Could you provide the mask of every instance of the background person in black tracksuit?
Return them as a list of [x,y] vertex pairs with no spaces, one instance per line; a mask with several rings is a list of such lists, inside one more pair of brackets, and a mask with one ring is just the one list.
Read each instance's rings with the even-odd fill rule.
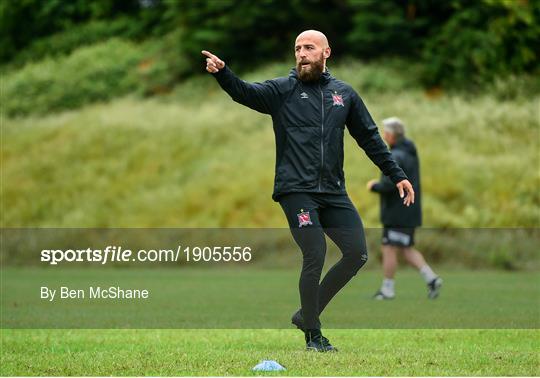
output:
[[384,130],[383,137],[390,147],[392,156],[407,175],[413,186],[415,193],[415,203],[408,207],[403,207],[399,194],[394,185],[387,176],[383,175],[380,181],[372,180],[367,183],[368,189],[380,194],[380,217],[384,226],[382,238],[383,271],[384,277],[380,290],[373,297],[380,300],[395,298],[394,278],[397,267],[397,254],[401,252],[409,263],[419,270],[428,287],[428,298],[433,299],[437,297],[443,280],[436,275],[426,262],[422,254],[414,248],[414,238],[415,228],[421,226],[422,222],[419,158],[414,143],[405,137],[405,127],[402,121],[395,117],[387,119],[383,120]]
[[[248,83],[238,78],[221,59],[207,51],[201,51],[206,57],[206,70],[214,75],[219,84],[235,101],[272,117],[276,143],[276,160],[273,199],[279,202],[287,218],[291,232],[303,255],[303,264],[299,285],[301,308],[293,315],[292,322],[305,333],[307,350],[328,351],[336,350],[322,334],[319,315],[334,296],[357,272],[367,261],[367,252],[362,222],[346,191],[343,167],[343,140],[345,127],[369,157],[393,183],[401,195],[402,203],[408,206],[414,202],[414,191],[404,172],[392,158],[361,98],[349,85],[332,77],[326,67],[326,61],[332,52],[323,33],[311,30],[300,33],[295,42],[296,67],[292,69],[288,77],[282,77],[260,83]],[[320,281],[326,250],[325,233],[339,246],[343,256]]]

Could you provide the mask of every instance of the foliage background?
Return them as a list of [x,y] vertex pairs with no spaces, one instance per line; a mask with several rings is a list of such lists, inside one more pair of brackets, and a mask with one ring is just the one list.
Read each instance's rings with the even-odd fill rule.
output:
[[[316,28],[326,33],[331,43],[335,57],[352,56],[358,59],[367,60],[401,57],[421,64],[419,78],[425,87],[463,88],[477,90],[497,79],[511,77],[523,73],[538,73],[537,44],[540,39],[540,6],[538,2],[526,0],[456,0],[442,1],[420,0],[331,0],[266,0],[255,2],[240,0],[177,1],[173,0],[99,0],[66,2],[62,0],[3,1],[0,5],[0,61],[7,72],[32,62],[52,57],[62,58],[79,48],[112,38],[121,38],[137,43],[147,41],[143,66],[146,78],[141,85],[143,92],[149,94],[169,89],[186,77],[200,72],[200,46],[220,53],[221,57],[238,70],[250,70],[262,63],[282,60],[289,56],[292,42],[300,29]],[[8,105],[8,114],[27,114],[30,110]],[[6,97],[17,97],[19,87],[7,84]],[[531,91],[538,91],[538,80],[533,81]],[[77,105],[67,101],[66,109]],[[34,76],[28,71],[29,81]],[[116,84],[108,82],[109,89]]]
[[[98,0],[0,1],[0,33],[2,198],[2,227],[284,227],[281,209],[270,200],[274,155],[273,137],[269,119],[232,103],[204,71],[203,47],[216,53],[246,80],[255,81],[286,75],[292,64],[292,45],[299,30],[316,27],[328,35],[334,53],[329,63],[332,73],[356,87],[376,120],[397,115],[407,123],[409,136],[417,142],[422,160],[425,226],[442,229],[461,228],[524,227],[537,232],[540,221],[540,128],[538,44],[540,40],[540,2],[523,0],[383,0],[291,0],[236,1]],[[378,227],[378,197],[365,191],[364,184],[379,173],[347,137],[346,169],[348,190],[367,227]],[[518,251],[509,248],[495,252],[460,252],[458,256],[476,267],[481,260],[488,266],[513,267]],[[426,250],[432,257],[455,251],[448,245]],[[518,266],[529,266],[532,257]]]

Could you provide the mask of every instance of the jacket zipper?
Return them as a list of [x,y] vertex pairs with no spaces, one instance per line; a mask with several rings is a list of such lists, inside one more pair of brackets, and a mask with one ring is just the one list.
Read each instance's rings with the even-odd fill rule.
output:
[[319,180],[319,193],[321,190],[322,180],[324,161],[324,95],[321,87],[319,83],[319,88],[321,95],[321,112],[322,116],[321,123],[321,166]]

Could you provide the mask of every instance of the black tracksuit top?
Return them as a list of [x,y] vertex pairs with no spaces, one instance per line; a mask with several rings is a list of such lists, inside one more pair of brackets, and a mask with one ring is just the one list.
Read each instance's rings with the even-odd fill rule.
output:
[[408,207],[403,205],[403,199],[400,198],[396,186],[391,182],[389,178],[383,175],[380,181],[372,187],[372,191],[379,193],[381,206],[380,212],[381,222],[388,227],[396,227],[413,228],[422,225],[420,175],[419,160],[417,150],[413,142],[408,139],[404,138],[391,147],[391,153],[393,157],[407,174],[415,192],[415,202]]
[[344,159],[343,140],[345,126],[367,155],[394,184],[408,177],[393,159],[389,150],[382,140],[375,124],[359,95],[347,84],[332,77],[328,71],[324,72],[318,82],[308,83],[299,80],[296,69],[292,69],[288,77],[282,77],[259,83],[249,83],[239,78],[226,66],[214,75],[221,87],[237,102],[272,117],[276,143],[276,156],[274,189],[272,198],[277,201],[281,195],[293,192],[304,192],[338,194],[346,194],[343,166]]

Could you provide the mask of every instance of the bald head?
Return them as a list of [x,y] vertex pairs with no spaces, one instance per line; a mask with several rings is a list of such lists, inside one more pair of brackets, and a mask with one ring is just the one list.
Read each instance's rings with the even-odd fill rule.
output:
[[295,49],[296,67],[301,81],[316,81],[320,78],[326,67],[326,61],[330,56],[331,50],[328,44],[328,40],[324,34],[315,30],[307,30],[298,35],[295,42]]
[[317,42],[318,45],[322,48],[328,48],[329,44],[327,38],[322,32],[315,30],[306,30],[299,34],[296,39],[295,45],[297,44],[299,40],[304,40],[306,39]]

